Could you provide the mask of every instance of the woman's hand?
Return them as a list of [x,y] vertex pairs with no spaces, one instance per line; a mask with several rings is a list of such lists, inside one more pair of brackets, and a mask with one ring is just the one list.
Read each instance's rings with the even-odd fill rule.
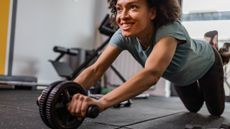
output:
[[102,109],[104,109],[102,104],[97,100],[81,94],[78,93],[76,94],[72,97],[72,99],[68,105],[68,109],[70,113],[79,118],[84,118],[86,116],[86,112],[87,112],[89,106],[91,105],[95,105],[99,107],[100,112],[104,110]]

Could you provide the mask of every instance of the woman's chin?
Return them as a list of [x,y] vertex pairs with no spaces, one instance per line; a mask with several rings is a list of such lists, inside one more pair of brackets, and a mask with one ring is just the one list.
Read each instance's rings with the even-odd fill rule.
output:
[[129,32],[125,31],[122,31],[122,35],[126,37],[130,37],[134,35],[133,34]]

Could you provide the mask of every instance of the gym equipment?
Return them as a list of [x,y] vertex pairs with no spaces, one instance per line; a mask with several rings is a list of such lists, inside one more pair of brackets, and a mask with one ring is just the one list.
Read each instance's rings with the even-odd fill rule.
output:
[[48,84],[42,84],[37,83],[37,79],[36,77],[28,76],[12,76],[0,75],[0,85],[3,86],[8,86],[6,87],[12,86],[14,88],[26,88],[26,89],[28,88],[34,90],[35,90],[38,85],[41,86],[48,86]]
[[54,60],[49,60],[55,69],[59,76],[66,78],[67,80],[71,80],[72,76],[71,78],[72,71],[73,73],[73,68],[71,68],[69,64],[65,62],[62,62],[60,61],[62,57],[63,58],[66,55],[75,56],[79,55],[81,49],[75,50],[77,49],[70,49],[59,46],[55,46],[53,49],[54,52],[59,53],[60,53],[58,57]]
[[[38,102],[40,115],[44,123],[49,127],[53,129],[75,129],[79,127],[83,121],[85,119],[77,119],[76,116],[75,116],[68,112],[67,107],[68,103],[70,102],[73,95],[77,93],[80,93],[87,96],[87,92],[78,84],[71,81],[57,81],[52,83],[49,87],[42,91],[41,97],[39,103]],[[92,118],[96,118],[100,112],[98,107],[94,105],[90,105],[88,109],[86,115],[86,117]]]
[[[96,50],[86,51],[79,48],[73,49],[70,48],[70,49],[58,46],[56,46],[53,48],[54,52],[60,53],[58,57],[54,60],[50,60],[50,61],[59,75],[60,76],[65,78],[68,80],[72,80],[76,77],[77,77],[79,73],[91,63],[95,58],[99,56],[101,51],[108,43],[111,37],[116,30],[117,29],[113,29],[110,24],[110,20],[109,15],[105,15],[107,16],[103,19],[102,23],[99,28],[100,33],[110,37],[105,41],[103,42],[101,46],[99,46]],[[61,62],[60,59],[65,55],[83,55],[79,53],[83,53],[87,55],[89,57],[85,59],[85,61],[80,64],[80,66],[75,69],[72,69],[69,65],[69,64],[65,62]],[[126,81],[114,66],[111,66],[112,69],[118,76],[122,81]]]

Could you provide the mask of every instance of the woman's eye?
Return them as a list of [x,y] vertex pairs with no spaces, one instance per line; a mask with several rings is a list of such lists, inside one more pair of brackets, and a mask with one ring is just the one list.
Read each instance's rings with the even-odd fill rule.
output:
[[116,12],[118,13],[122,11],[123,10],[119,7],[116,7]]
[[133,10],[137,9],[138,7],[135,5],[131,5],[130,9],[131,8]]

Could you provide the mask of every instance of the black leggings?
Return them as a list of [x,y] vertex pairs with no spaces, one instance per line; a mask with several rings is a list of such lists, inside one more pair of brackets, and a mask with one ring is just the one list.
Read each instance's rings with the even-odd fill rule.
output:
[[218,52],[214,49],[215,57],[215,61],[213,65],[210,69],[202,78],[191,84],[186,86],[180,86],[174,85],[178,95],[184,104],[187,109],[191,112],[195,112],[199,111],[203,104],[205,102],[209,112],[213,115],[215,116],[219,116],[223,113],[225,106],[225,94],[223,84],[223,74],[224,76],[223,69],[223,64],[220,56]]

